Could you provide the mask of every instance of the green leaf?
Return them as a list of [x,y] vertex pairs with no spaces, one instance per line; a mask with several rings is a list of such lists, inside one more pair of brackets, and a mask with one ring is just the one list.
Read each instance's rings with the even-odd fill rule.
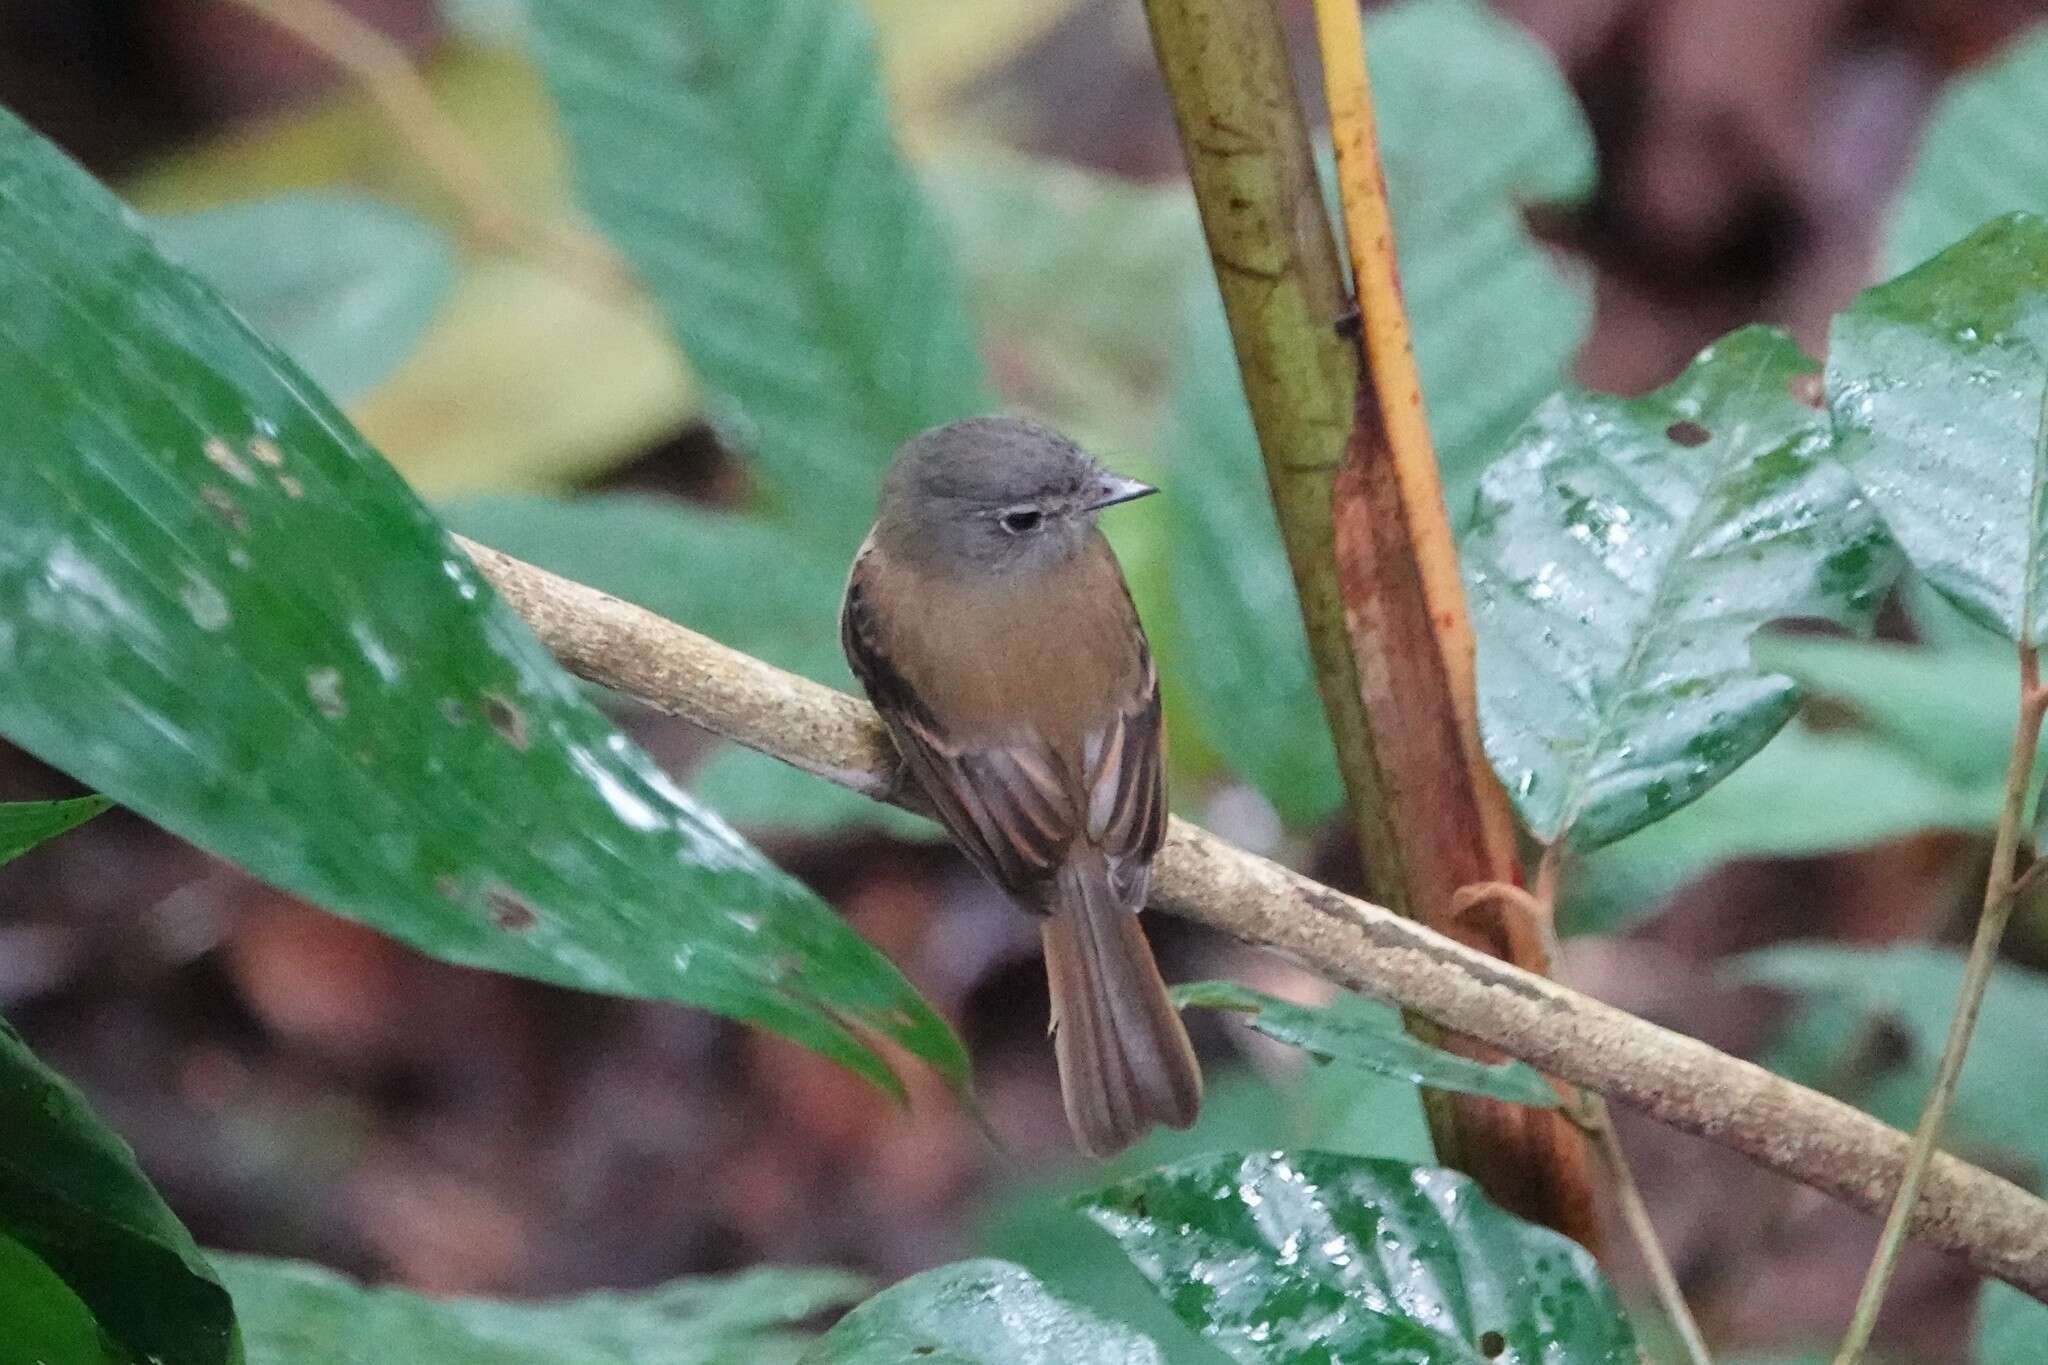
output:
[[562,113],[582,200],[631,261],[664,311],[698,378],[729,405],[733,431],[790,508],[809,524],[842,532],[837,551],[849,560],[871,512],[878,475],[899,442],[927,427],[989,407],[988,389],[945,242],[893,143],[864,7],[833,0],[637,0],[539,0],[533,7],[537,54]]
[[2048,509],[2044,509],[2044,404],[2048,398],[2048,220],[2016,213],[1994,221],[1918,269],[1862,293],[1831,329],[1826,388],[1837,431],[1839,457],[1849,465],[1919,573],[1967,614],[2013,639],[2041,640],[2048,596],[2035,588],[2048,552]]
[[113,803],[97,795],[61,800],[34,802],[0,803],[0,866],[5,864],[40,844],[69,831],[106,810]]
[[89,1309],[39,1257],[0,1231],[0,1320],[8,1336],[0,1348],[10,1353],[3,1358],[38,1365],[125,1365],[122,1354],[103,1338]]
[[1197,1123],[1186,1132],[1158,1129],[1107,1165],[1090,1163],[1000,1188],[974,1242],[978,1251],[1017,1263],[1041,1279],[1054,1294],[1135,1328],[1156,1342],[1173,1365],[1219,1365],[1229,1359],[1180,1321],[1104,1230],[1070,1206],[1073,1196],[1098,1187],[1105,1178],[1132,1176],[1202,1153],[1299,1147],[1415,1163],[1434,1159],[1415,1086],[1338,1061],[1304,1068],[1292,1079],[1232,1067],[1212,1076]]
[[1082,1202],[1182,1317],[1243,1365],[1293,1365],[1297,1362],[1401,1361],[1421,1365],[1529,1365],[1563,1359],[1579,1365],[1634,1365],[1633,1337],[1617,1301],[1585,1251],[1560,1235],[1519,1221],[1493,1207],[1470,1180],[1449,1170],[1317,1153],[1269,1153],[1199,1158],[1103,1189]]
[[1024,1269],[995,1260],[973,1260],[946,1266],[911,1277],[852,1310],[803,1357],[803,1365],[1065,1365],[1161,1365],[1163,1359],[1156,1345],[1135,1332],[1059,1299]]
[[9,1254],[0,1259],[0,1298],[32,1292],[47,1306],[46,1329],[76,1335],[75,1313],[36,1285],[47,1282],[20,1264],[23,1252],[53,1273],[89,1312],[106,1338],[129,1357],[172,1365],[232,1365],[242,1359],[229,1297],[191,1238],[144,1177],[128,1147],[94,1114],[76,1089],[36,1059],[12,1028],[0,1021],[0,1197],[0,1240]]
[[1481,471],[1526,415],[1564,379],[1592,323],[1592,288],[1585,272],[1567,269],[1528,233],[1522,210],[1530,203],[1578,201],[1592,192],[1595,175],[1594,143],[1577,100],[1550,55],[1526,30],[1474,0],[1413,0],[1367,18],[1374,105],[1395,225],[1404,296],[1453,527],[1464,526]]
[[1279,1041],[1294,1045],[1325,1061],[1345,1061],[1376,1073],[1441,1090],[1480,1095],[1539,1108],[1558,1108],[1560,1097],[1535,1071],[1520,1061],[1488,1065],[1429,1046],[1402,1032],[1395,1012],[1347,992],[1339,991],[1322,1007],[1303,1007],[1223,980],[1179,984],[1171,992],[1177,1005],[1248,1013],[1250,1027]]
[[1986,1279],[1981,1292],[1972,1359],[1979,1365],[2048,1365],[2048,1306],[2007,1284]]
[[[1773,1050],[1772,1066],[1805,1083],[1826,1085],[1869,1024],[1883,1023],[1907,1041],[1907,1061],[1859,1092],[1844,1096],[1890,1124],[1910,1127],[1923,1101],[1960,992],[1964,958],[1953,950],[1913,944],[1873,949],[1801,943],[1745,955],[1729,968],[1734,978],[1808,996],[1810,1012],[1831,1004],[1835,1012],[1815,1015],[1810,1036],[1800,1036],[1797,1022]],[[1995,1147],[2030,1159],[2038,1169],[2048,1170],[2048,1094],[2039,1083],[2040,1059],[2048,1045],[2048,976],[2010,963],[1998,966],[1984,1000],[1977,1038],[1967,1057],[1949,1127],[1952,1141]]]
[[924,182],[959,251],[970,302],[993,351],[1000,355],[1004,398],[1038,414],[1122,467],[1126,450],[1148,448],[1156,435],[1165,382],[1175,362],[1185,298],[1208,271],[1198,217],[1185,184],[1163,187],[1092,173],[1070,164],[979,146],[951,149],[925,171]]
[[2019,709],[2018,659],[2012,646],[1934,650],[1886,642],[1775,635],[1758,638],[1753,651],[1760,666],[1792,676],[1808,694],[1846,705],[1877,737],[1956,786],[1990,793],[1995,814]]
[[[460,500],[442,507],[444,521],[455,531],[689,626],[727,645],[843,691],[853,687],[839,644],[837,612],[847,564],[826,558],[807,533],[765,520],[712,511],[663,497],[605,495],[567,499],[536,496],[498,496]],[[879,828],[907,837],[932,838],[932,823],[826,783],[764,757],[730,746],[715,753],[687,784],[700,800],[740,826],[817,831],[854,827]]]
[[1763,746],[1796,708],[1795,686],[1752,663],[1749,639],[1758,627],[1780,617],[1815,615],[1866,628],[1897,568],[1897,557],[1844,472],[1828,457],[1825,421],[1794,394],[1813,365],[1779,332],[1751,327],[1710,347],[1671,385],[1634,400],[1574,391],[1547,401],[1488,473],[1463,555],[1478,642],[1481,723],[1488,753],[1533,836],[1595,848],[1662,818],[1697,797]]
[[1612,932],[1652,911],[1683,884],[1725,862],[1744,857],[1794,857],[1860,847],[1925,829],[1988,830],[1996,819],[2003,784],[1996,774],[1989,784],[1955,780],[1884,738],[1853,731],[1818,731],[1795,720],[1766,745],[1764,749],[1687,808],[1569,865],[1559,925],[1567,933]]
[[2040,91],[2048,80],[2048,28],[2037,28],[1987,63],[1948,82],[1929,118],[1916,162],[1891,212],[1884,240],[1885,275],[1897,275],[1924,261],[1995,216],[2014,210],[2048,211],[2048,141],[2038,123]]
[[[1582,278],[1565,273],[1523,228],[1520,205],[1533,199],[1578,197],[1591,186],[1592,143],[1573,95],[1539,43],[1473,0],[1414,0],[1367,16],[1371,75],[1417,358],[1454,526],[1464,522],[1479,469],[1535,404],[1561,382],[1590,324],[1591,292]],[[1303,640],[1299,613],[1220,305],[1205,283],[1185,313],[1182,360],[1160,446],[1170,458],[1167,504],[1174,517],[1173,592],[1196,668],[1183,680],[1197,702],[1203,737],[1295,827],[1309,825],[1338,806],[1341,790]]]
[[866,1286],[858,1276],[828,1269],[758,1269],[729,1276],[682,1279],[651,1290],[527,1302],[466,1298],[430,1298],[398,1289],[366,1287],[317,1265],[237,1256],[218,1258],[243,1325],[250,1365],[385,1365],[389,1362],[432,1362],[437,1365],[787,1365],[795,1361],[804,1340],[793,1331],[803,1320],[856,1300]]
[[367,391],[397,367],[419,340],[454,285],[457,257],[447,235],[412,215],[362,195],[306,192],[150,220],[147,230],[161,253],[212,283],[252,327],[281,348],[330,396],[341,402]]
[[378,457],[289,363],[246,331],[201,283],[157,257],[105,192],[20,124],[0,117],[0,399],[11,453],[0,472],[0,733],[158,824],[282,887],[449,960],[599,991],[682,1001],[774,1028],[887,1085],[892,1074],[848,1025],[887,1035],[961,1083],[967,1066],[958,1042],[894,969],[823,905],[689,799],[597,712]]

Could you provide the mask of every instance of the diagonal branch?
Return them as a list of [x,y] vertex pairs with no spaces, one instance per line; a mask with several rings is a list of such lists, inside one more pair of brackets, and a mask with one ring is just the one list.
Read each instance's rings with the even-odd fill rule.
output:
[[[1845,1104],[1477,951],[1378,906],[1341,894],[1175,819],[1157,868],[1152,905],[1286,954],[1335,981],[1423,1016],[1679,1129],[1709,1139],[1869,1214],[1887,1209],[1905,1168],[1910,1138]],[[895,799],[895,757],[879,720],[863,702],[746,656],[641,609],[469,541],[457,542],[570,670],[818,776],[878,799]],[[2048,1302],[2048,1203],[1995,1175],[1941,1153],[1930,1164],[1909,1228],[1914,1237]]]

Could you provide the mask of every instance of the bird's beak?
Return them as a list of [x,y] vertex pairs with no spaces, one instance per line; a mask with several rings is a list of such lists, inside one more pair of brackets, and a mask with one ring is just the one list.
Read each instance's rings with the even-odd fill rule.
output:
[[1087,505],[1087,510],[1094,511],[1141,498],[1158,492],[1157,488],[1137,480],[1107,474],[1099,483],[1095,497]]

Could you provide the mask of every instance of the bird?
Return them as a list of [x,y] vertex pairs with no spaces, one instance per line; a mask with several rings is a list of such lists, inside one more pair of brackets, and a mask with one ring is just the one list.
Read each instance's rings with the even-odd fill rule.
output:
[[1157,670],[1118,561],[1096,523],[1101,511],[1157,492],[1151,485],[1113,474],[1056,430],[1018,417],[988,416],[957,421],[916,435],[898,450],[880,488],[874,525],[852,563],[841,610],[842,644],[851,669],[886,724],[906,771],[966,859],[1022,908],[1038,916],[1051,1003],[1051,1028],[1066,1117],[1079,1147],[1099,1159],[1123,1151],[1156,1124],[1185,1129],[1197,1118],[1203,1092],[1200,1066],[1139,921],[1166,828],[1164,740]]

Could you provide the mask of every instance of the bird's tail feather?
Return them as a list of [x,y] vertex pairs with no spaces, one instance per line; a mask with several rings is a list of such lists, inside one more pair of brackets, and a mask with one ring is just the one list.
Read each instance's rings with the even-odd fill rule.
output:
[[1198,1113],[1203,1088],[1199,1067],[1184,1027],[1171,1002],[1136,914],[1115,896],[1104,861],[1082,857],[1061,870],[1053,912],[1043,920],[1042,936],[1051,996],[1055,1048],[1066,1112],[1078,1143],[1093,1156],[1105,1157],[1127,1148],[1156,1122],[1174,1128],[1188,1128]]

